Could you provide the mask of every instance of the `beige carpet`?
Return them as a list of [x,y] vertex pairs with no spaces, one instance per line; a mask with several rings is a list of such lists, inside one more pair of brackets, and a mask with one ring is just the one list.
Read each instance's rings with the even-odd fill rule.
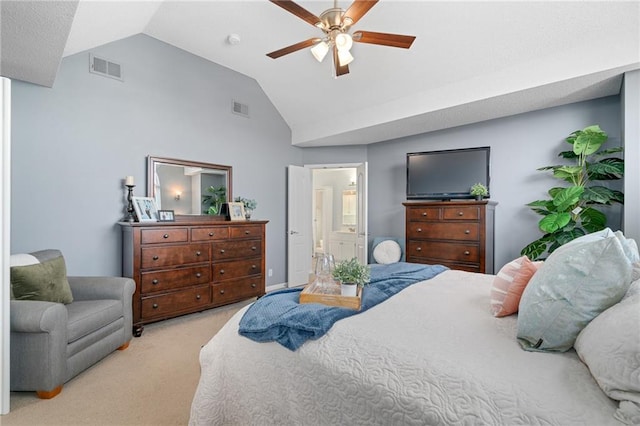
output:
[[12,392],[10,396],[11,412],[0,418],[0,424],[4,426],[19,425],[187,425],[189,418],[190,405],[199,379],[200,370],[198,358],[200,349],[228,320],[239,309],[253,300],[147,325],[141,337],[133,339],[129,347],[123,351],[116,351],[92,367],[65,384],[61,394],[50,400],[39,400],[33,392]]

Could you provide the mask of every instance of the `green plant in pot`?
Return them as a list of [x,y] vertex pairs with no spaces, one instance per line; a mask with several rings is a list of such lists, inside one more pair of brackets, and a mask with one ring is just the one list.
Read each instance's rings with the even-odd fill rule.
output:
[[234,199],[235,202],[239,202],[243,203],[245,212],[245,216],[247,220],[250,219],[253,210],[255,210],[257,206],[257,202],[253,199],[244,198],[239,196]]
[[624,193],[596,183],[600,181],[620,180],[624,174],[624,160],[610,155],[622,152],[622,146],[601,150],[602,145],[607,141],[608,136],[597,124],[574,132],[565,139],[572,146],[572,150],[560,152],[559,157],[572,161],[573,165],[558,165],[542,167],[537,170],[544,171],[552,170],[554,177],[570,184],[565,187],[553,187],[548,192],[550,199],[534,201],[528,204],[535,212],[543,216],[537,225],[544,235],[523,248],[521,253],[532,259],[539,259],[545,254],[549,254],[562,245],[580,236],[604,229],[607,225],[606,215],[597,208],[619,203],[624,204]]
[[355,257],[349,260],[345,260],[338,262],[332,272],[333,278],[341,283],[341,291],[343,296],[356,296],[357,292],[357,287],[361,287],[369,283],[370,279],[370,269],[368,265],[363,265],[359,263],[358,259]]
[[484,185],[481,183],[476,183],[470,187],[470,195],[474,196],[477,200],[481,200],[485,197],[488,196],[488,188]]
[[227,203],[226,187],[222,186],[218,187],[213,186],[209,186],[206,190],[207,194],[208,193],[212,195],[203,195],[203,205],[205,205],[204,213],[210,215],[220,215],[222,204]]

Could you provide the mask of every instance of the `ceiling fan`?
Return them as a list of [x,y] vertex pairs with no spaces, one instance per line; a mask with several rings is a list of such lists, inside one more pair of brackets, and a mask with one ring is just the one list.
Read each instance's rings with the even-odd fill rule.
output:
[[269,0],[275,4],[323,31],[324,37],[315,37],[286,47],[267,54],[271,58],[275,59],[302,49],[313,46],[310,51],[320,63],[331,49],[332,53],[336,77],[350,73],[348,65],[355,59],[350,52],[353,42],[374,44],[408,49],[415,40],[414,36],[365,31],[357,31],[350,35],[349,28],[356,24],[379,0],[355,0],[346,11],[337,6],[337,0],[334,0],[334,7],[321,13],[319,17],[315,15],[291,0]]

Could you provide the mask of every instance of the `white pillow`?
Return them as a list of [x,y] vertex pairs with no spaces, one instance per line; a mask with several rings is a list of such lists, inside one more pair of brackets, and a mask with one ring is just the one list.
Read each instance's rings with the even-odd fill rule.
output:
[[375,247],[373,252],[373,256],[376,262],[380,264],[387,264],[394,263],[398,262],[401,258],[402,253],[400,245],[396,241],[392,240],[386,240],[381,242]]
[[580,358],[589,368],[594,378],[608,397],[620,401],[619,408],[613,417],[627,424],[640,424],[640,294],[635,294],[606,310],[590,322],[580,333],[577,338],[574,346]]

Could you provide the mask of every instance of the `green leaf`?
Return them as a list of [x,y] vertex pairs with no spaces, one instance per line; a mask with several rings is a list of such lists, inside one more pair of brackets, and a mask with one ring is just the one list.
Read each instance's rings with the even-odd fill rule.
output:
[[529,259],[533,260],[537,260],[542,254],[546,252],[547,245],[548,243],[542,238],[529,244],[521,250],[521,255],[526,255]]
[[606,216],[600,211],[590,207],[587,207],[580,212],[579,216],[581,223],[582,227],[589,233],[599,231],[606,227]]
[[553,173],[554,177],[565,180],[565,181],[574,182],[583,170],[581,166],[563,166],[554,168]]
[[590,126],[578,132],[574,142],[573,143],[573,150],[575,154],[588,156],[596,152],[600,147],[609,137],[601,130],[599,126],[595,125],[596,126]]
[[572,186],[559,191],[556,193],[553,199],[553,203],[556,207],[557,211],[564,212],[573,210],[580,200],[580,198],[584,190],[584,187],[578,186]]
[[541,219],[539,223],[539,227],[543,232],[548,233],[552,233],[566,226],[571,220],[571,213],[553,213],[548,215]]
[[607,205],[611,204],[611,201],[616,195],[614,191],[606,187],[602,186],[593,186],[589,187],[586,187],[580,199],[587,201],[588,203],[607,204]]
[[559,153],[558,156],[565,159],[574,159],[578,157],[573,151],[563,151]]
[[596,153],[593,154],[596,156],[602,156],[611,154],[616,153],[623,152],[625,148],[621,147],[613,147],[615,148],[611,148],[600,151]]
[[621,179],[624,174],[624,160],[617,158],[607,158],[595,163],[587,163],[587,169],[589,180],[614,180]]

